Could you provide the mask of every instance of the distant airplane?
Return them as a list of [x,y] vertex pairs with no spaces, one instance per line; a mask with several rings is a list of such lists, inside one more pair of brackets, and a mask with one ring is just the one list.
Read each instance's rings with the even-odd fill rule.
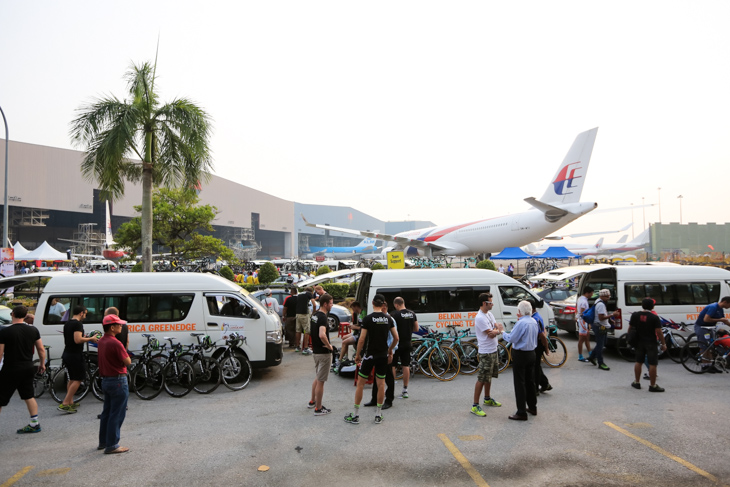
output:
[[403,232],[392,235],[334,227],[327,225],[310,223],[301,215],[307,226],[363,236],[393,242],[397,250],[404,250],[407,256],[423,255],[430,257],[435,255],[468,256],[496,253],[507,247],[519,247],[540,240],[596,208],[597,202],[579,202],[598,128],[594,128],[578,135],[540,200],[531,197],[524,199],[534,208],[525,212],[453,225],[439,226]]
[[106,206],[105,237],[104,241],[100,242],[91,242],[68,239],[60,239],[58,240],[69,242],[87,245],[94,247],[98,247],[102,250],[101,254],[72,254],[72,256],[77,257],[100,259],[108,259],[110,260],[119,259],[127,255],[124,251],[114,250],[113,247],[116,243],[113,239],[110,215],[110,210],[108,200]]
[[329,247],[309,246],[309,252],[303,252],[303,258],[313,258],[317,256],[323,256],[332,259],[350,259],[359,257],[364,254],[376,252],[378,248],[376,245],[378,239],[372,238],[366,238],[355,246],[345,247]]
[[560,245],[575,254],[582,256],[588,255],[605,254],[620,253],[632,251],[644,248],[649,243],[650,237],[650,230],[646,229],[631,241],[627,242],[628,235],[624,235],[616,244],[603,244],[603,237],[594,244],[581,244],[577,243],[573,244],[567,243],[553,244],[529,245],[523,248],[525,251],[534,255],[540,255],[551,246]]

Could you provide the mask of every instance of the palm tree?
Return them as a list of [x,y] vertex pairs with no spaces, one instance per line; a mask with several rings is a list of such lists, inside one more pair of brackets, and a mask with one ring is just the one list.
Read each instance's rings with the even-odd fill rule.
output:
[[125,181],[142,183],[142,253],[143,271],[150,272],[152,263],[152,186],[177,187],[181,186],[194,187],[202,180],[209,180],[212,162],[209,146],[211,123],[207,113],[188,99],[180,98],[161,106],[154,88],[155,67],[146,62],[141,67],[133,64],[125,76],[128,86],[129,100],[121,101],[113,96],[101,98],[77,110],[78,116],[71,124],[70,135],[75,146],[83,146],[86,155],[81,165],[82,174],[87,180],[98,181],[103,197],[114,201],[124,195]]

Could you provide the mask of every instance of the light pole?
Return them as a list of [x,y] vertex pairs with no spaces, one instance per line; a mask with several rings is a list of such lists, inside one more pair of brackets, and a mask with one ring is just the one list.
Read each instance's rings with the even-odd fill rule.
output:
[[683,197],[684,196],[680,195],[677,197],[679,200],[680,220],[680,226],[682,223],[682,201]]
[[634,238],[634,202],[630,203],[631,208],[632,222],[632,241]]
[[3,225],[3,239],[1,248],[5,248],[8,243],[8,149],[9,143],[8,126],[4,112],[0,106],[0,112],[2,115],[5,127],[5,156],[4,189]]
[[643,226],[642,230],[645,230],[645,207],[644,203],[645,197],[642,196],[642,208],[643,222]]
[[660,195],[661,187],[658,187],[658,206],[659,220],[660,225],[661,223],[661,200]]

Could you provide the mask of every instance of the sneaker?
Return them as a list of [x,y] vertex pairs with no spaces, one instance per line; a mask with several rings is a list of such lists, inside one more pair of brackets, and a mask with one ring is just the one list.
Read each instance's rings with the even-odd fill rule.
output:
[[353,416],[353,414],[351,412],[348,416],[344,417],[345,422],[356,425],[359,424],[359,416]]
[[492,398],[489,399],[485,399],[483,403],[485,406],[496,407],[500,407],[503,405]]
[[310,355],[311,353],[312,352],[308,349],[303,349],[305,350],[302,350],[301,354],[304,355]]
[[39,424],[35,426],[27,425],[22,428],[17,430],[17,434],[34,433],[40,432],[41,428]]
[[665,390],[665,389],[655,384],[655,385],[649,387],[649,391],[652,392],[664,392]]
[[631,387],[632,387],[636,389],[641,389],[641,386],[640,382],[632,382]]
[[315,408],[316,404],[314,403],[316,402],[310,401],[309,400],[307,408],[308,407],[310,409]]
[[480,417],[485,417],[486,415],[486,413],[481,409],[482,408],[478,405],[471,407],[471,413],[476,415]]
[[77,412],[77,411],[73,406],[61,404],[57,407],[58,410],[69,414],[73,414]]
[[377,415],[379,416],[375,416],[375,424],[381,424],[383,420],[383,416],[381,415]]
[[322,407],[321,409],[315,409],[314,414],[314,416],[320,416],[325,415],[331,413],[331,410],[323,406]]
[[339,366],[335,366],[333,369],[333,373],[336,375],[340,374],[339,373]]
[[599,369],[607,371],[610,370],[610,366],[609,368],[605,363],[603,363],[599,365]]
[[578,360],[578,361],[582,362],[586,362],[587,360],[583,355],[579,355]]
[[597,365],[597,362],[595,358],[588,357],[590,358],[586,359],[593,365]]
[[301,352],[301,348],[297,346],[294,350],[296,352]]
[[539,391],[544,393],[545,392],[552,390],[553,388],[549,383],[547,386],[542,388],[542,389]]
[[409,398],[409,395],[407,391],[403,391],[401,395],[401,398],[405,399]]
[[715,374],[720,372],[713,366],[702,366],[702,371],[705,373]]
[[74,409],[78,409],[78,408],[80,405],[81,404],[77,402],[73,402],[71,405]]

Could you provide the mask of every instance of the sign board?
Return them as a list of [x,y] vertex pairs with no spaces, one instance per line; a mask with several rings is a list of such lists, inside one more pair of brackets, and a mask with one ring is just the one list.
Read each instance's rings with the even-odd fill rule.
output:
[[404,252],[402,251],[392,251],[387,253],[388,269],[404,269],[405,265]]

